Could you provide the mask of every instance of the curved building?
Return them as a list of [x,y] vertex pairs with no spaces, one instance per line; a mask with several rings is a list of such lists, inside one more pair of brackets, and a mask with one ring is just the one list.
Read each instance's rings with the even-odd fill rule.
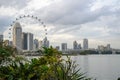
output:
[[13,27],[13,46],[17,48],[17,50],[22,50],[22,28],[19,22],[16,22]]

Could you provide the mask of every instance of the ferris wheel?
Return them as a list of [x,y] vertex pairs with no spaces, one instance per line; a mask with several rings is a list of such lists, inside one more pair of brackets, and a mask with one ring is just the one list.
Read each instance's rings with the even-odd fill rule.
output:
[[32,32],[35,36],[36,37],[43,37],[41,38],[47,37],[48,32],[47,34],[47,28],[45,24],[41,19],[36,16],[30,15],[23,15],[18,17],[10,24],[8,35],[9,35],[9,40],[12,40],[12,35],[13,37],[12,33],[13,29],[13,25],[17,22],[19,22],[21,24],[22,30],[28,32]]

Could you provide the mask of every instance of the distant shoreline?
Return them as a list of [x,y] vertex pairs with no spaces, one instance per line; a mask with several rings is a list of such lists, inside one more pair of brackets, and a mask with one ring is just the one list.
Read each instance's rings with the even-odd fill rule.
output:
[[[96,55],[101,55],[99,56],[104,55],[120,55],[120,54],[84,54],[86,55],[82,54],[62,54],[62,56],[81,56],[79,55],[83,56]],[[42,55],[17,55],[20,56],[44,56]]]

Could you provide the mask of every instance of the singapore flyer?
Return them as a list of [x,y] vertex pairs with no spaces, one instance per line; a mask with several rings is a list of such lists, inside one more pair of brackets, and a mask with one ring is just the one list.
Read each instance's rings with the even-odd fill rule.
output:
[[13,32],[12,34],[14,24],[18,22],[19,22],[22,28],[22,31],[25,32],[29,32],[33,34],[34,34],[34,38],[41,39],[42,39],[47,36],[47,28],[45,24],[41,19],[36,16],[30,15],[23,15],[18,17],[10,24],[9,33],[8,32],[9,36],[9,39],[12,40]]
[[31,15],[22,15],[24,16],[20,16],[15,19],[10,26],[9,31],[9,40],[13,43],[11,43],[13,47],[17,48],[17,50],[22,51],[26,50],[27,51],[31,51],[41,49],[43,47],[49,47],[49,41],[47,39],[47,28],[44,22],[39,18],[35,16]]

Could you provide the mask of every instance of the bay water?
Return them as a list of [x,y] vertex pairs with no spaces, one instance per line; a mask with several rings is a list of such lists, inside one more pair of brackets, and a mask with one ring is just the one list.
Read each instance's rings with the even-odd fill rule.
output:
[[[119,76],[120,78],[120,55],[115,55],[116,54],[112,55],[84,55],[70,56],[73,61],[76,61],[76,64],[78,64],[78,68],[81,68],[81,72],[86,72],[86,74],[87,76],[97,80],[117,80],[118,78]],[[30,59],[34,58],[38,58],[35,56],[27,56],[26,58]],[[65,58],[65,57],[66,56],[62,57]]]

